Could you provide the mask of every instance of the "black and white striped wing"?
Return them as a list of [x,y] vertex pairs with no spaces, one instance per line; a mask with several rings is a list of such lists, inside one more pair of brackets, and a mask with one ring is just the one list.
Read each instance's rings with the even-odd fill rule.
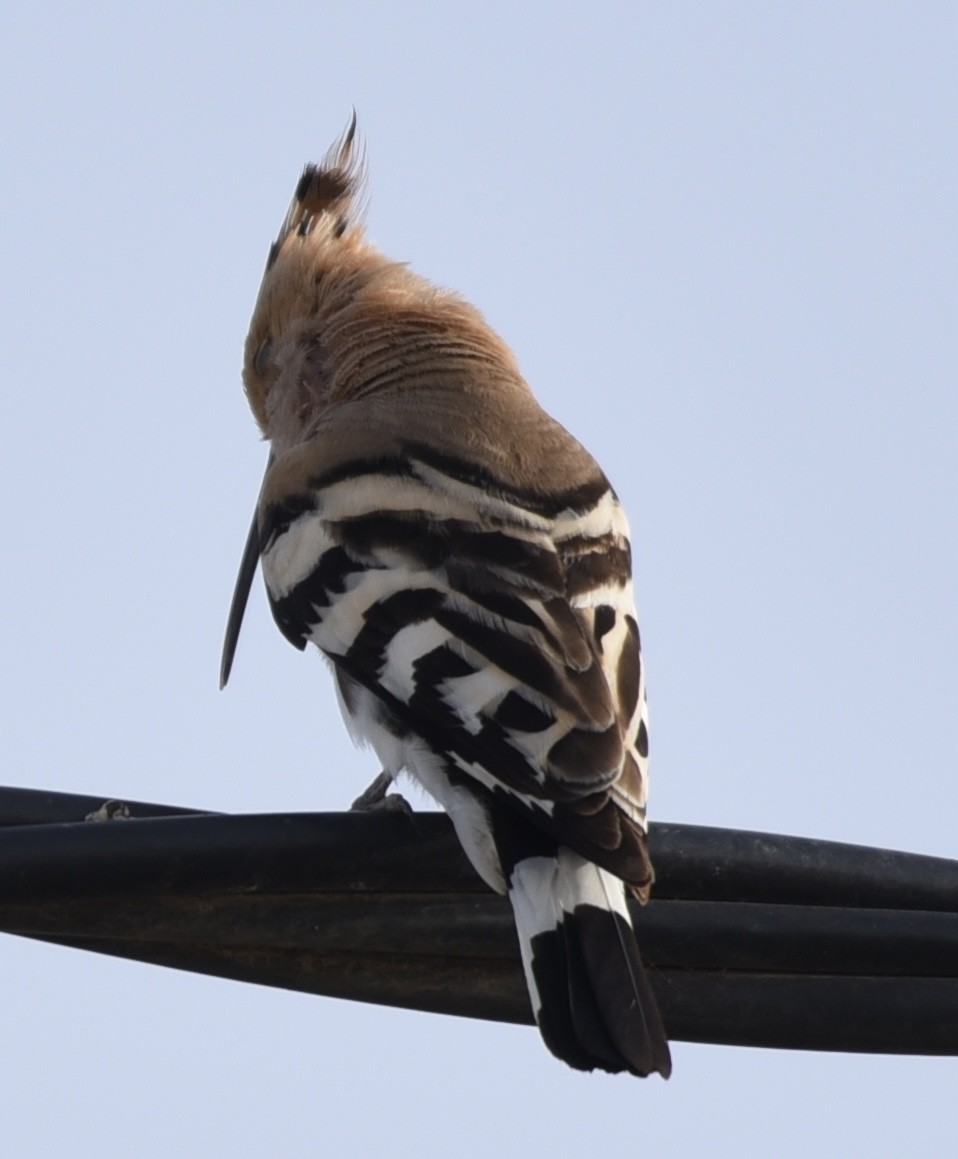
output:
[[503,794],[541,828],[645,892],[651,877],[645,851],[644,698],[631,586],[627,526],[619,505],[601,475],[588,493],[550,497],[517,494],[466,464],[458,471],[419,448],[390,462],[339,464],[334,474],[312,478],[309,488],[271,503],[267,486],[260,521],[263,566],[274,616],[285,636],[300,648],[311,640],[333,661],[355,729],[376,741],[376,733],[419,738],[452,769],[497,795]]

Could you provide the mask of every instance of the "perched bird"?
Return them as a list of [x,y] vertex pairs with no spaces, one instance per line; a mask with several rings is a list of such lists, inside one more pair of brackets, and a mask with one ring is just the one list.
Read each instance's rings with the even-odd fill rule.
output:
[[375,750],[384,770],[365,797],[367,804],[382,798],[393,777],[404,770],[447,810],[469,860],[489,887],[511,899],[533,1011],[547,1047],[575,1069],[669,1075],[671,1064],[667,1039],[634,939],[626,895],[646,901],[653,878],[646,840],[648,731],[626,518],[606,477],[586,450],[538,405],[510,350],[472,306],[385,257],[365,239],[359,214],[365,173],[354,118],[321,165],[306,167],[268,261],[246,342],[244,381],[251,409],[270,446],[270,457],[229,620],[220,681],[226,682],[254,569],[261,558],[271,610],[281,631],[300,650],[312,641],[331,664],[347,727]]

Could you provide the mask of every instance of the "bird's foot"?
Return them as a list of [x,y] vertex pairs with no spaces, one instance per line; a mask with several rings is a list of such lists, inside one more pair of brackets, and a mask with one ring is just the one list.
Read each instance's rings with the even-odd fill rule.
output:
[[393,783],[393,775],[382,771],[364,792],[353,801],[350,811],[368,812],[373,811],[396,811],[410,815],[413,811],[408,802],[398,793],[387,792]]

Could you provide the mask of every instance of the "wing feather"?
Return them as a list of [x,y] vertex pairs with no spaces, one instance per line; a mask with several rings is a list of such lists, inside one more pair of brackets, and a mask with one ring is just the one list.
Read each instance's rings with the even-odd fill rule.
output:
[[285,492],[283,517],[277,519],[267,479],[261,517],[263,565],[273,612],[283,632],[298,646],[311,639],[349,679],[371,691],[395,720],[492,792],[502,789],[541,826],[643,890],[651,877],[645,850],[645,769],[637,748],[643,692],[625,517],[608,485],[579,491],[580,504],[548,510],[542,499],[512,491],[503,479],[479,489],[475,464],[446,455],[440,464],[417,460],[418,448],[406,448],[388,473],[381,460],[365,475],[360,464],[341,463],[329,483],[315,478],[295,497]]

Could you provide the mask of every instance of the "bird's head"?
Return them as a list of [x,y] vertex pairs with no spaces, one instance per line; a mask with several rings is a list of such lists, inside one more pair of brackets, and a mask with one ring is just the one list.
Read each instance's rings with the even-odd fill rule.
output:
[[275,443],[288,443],[301,437],[309,416],[321,409],[323,389],[327,384],[324,364],[323,323],[366,281],[363,273],[383,260],[365,241],[362,222],[365,169],[363,151],[356,136],[356,117],[354,112],[349,125],[320,165],[306,165],[277,238],[271,246],[245,346],[243,380],[252,411],[263,433]]

